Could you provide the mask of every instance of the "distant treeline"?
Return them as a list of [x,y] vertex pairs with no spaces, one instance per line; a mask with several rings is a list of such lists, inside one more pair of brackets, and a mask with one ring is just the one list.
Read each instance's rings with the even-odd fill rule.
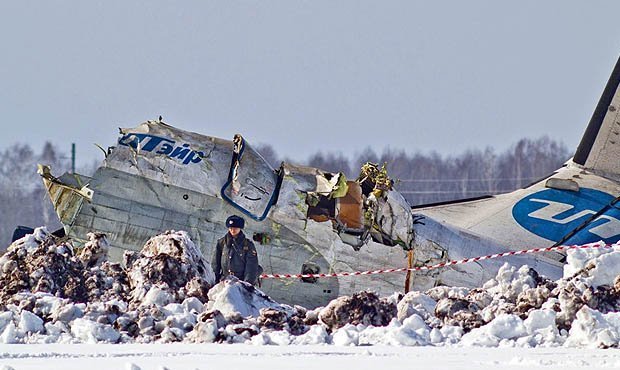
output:
[[[545,137],[536,140],[522,139],[503,152],[497,154],[492,148],[468,150],[457,156],[443,156],[434,152],[429,154],[419,153],[409,154],[402,150],[389,149],[380,154],[369,148],[357,155],[349,157],[341,153],[315,153],[304,163],[296,163],[316,167],[331,172],[343,172],[351,180],[358,176],[361,165],[368,161],[387,165],[388,173],[396,181],[395,188],[402,193],[412,205],[423,204],[511,191],[531,183],[557,169],[572,155],[563,144]],[[59,175],[70,169],[70,160],[66,154],[50,143],[46,143],[40,152],[36,153],[29,145],[16,144],[0,152],[0,250],[9,245],[14,228],[18,225],[36,226],[45,225],[52,231],[61,226],[48,198],[40,178],[36,173],[36,164],[41,163],[51,165],[54,174]],[[289,162],[299,162],[280,158],[270,145],[257,145],[256,148],[276,169],[282,160]],[[89,176],[94,173],[98,163],[78,167],[77,172]]]
[[[428,154],[419,153],[408,154],[403,150],[388,149],[379,155],[369,147],[360,154],[350,158],[341,153],[313,154],[304,164],[332,172],[343,172],[351,179],[357,178],[361,165],[368,161],[386,165],[390,177],[396,180],[395,188],[403,194],[411,205],[417,205],[507,192],[523,187],[542,178],[558,168],[571,157],[572,153],[564,145],[545,136],[536,140],[522,139],[508,149],[500,153],[489,147],[483,150],[475,149],[468,150],[457,156],[443,156],[435,152]],[[280,159],[269,145],[260,145],[256,148],[275,167],[279,166]]]

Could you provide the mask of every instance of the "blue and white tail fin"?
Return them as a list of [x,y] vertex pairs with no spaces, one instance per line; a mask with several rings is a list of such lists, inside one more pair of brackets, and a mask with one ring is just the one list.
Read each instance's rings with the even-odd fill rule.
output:
[[601,97],[592,116],[584,135],[573,158],[573,162],[597,174],[617,181],[620,180],[620,95],[619,87],[620,85],[620,58],[614,68]]

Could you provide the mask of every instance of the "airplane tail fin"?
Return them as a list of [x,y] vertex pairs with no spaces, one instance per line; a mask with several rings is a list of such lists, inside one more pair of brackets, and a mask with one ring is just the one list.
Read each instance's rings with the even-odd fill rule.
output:
[[620,179],[620,144],[620,58],[614,68],[579,145],[573,158],[573,162],[577,163],[585,168],[603,176],[612,178],[617,180]]

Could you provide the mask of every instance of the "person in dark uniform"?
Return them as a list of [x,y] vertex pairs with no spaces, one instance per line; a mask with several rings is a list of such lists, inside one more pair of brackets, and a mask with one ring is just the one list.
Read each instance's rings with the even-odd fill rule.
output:
[[218,240],[212,260],[212,265],[216,278],[216,283],[224,279],[229,275],[234,275],[239,279],[255,285],[259,276],[259,267],[257,253],[256,249],[252,241],[246,238],[242,230],[244,226],[244,219],[236,215],[232,215],[225,220],[229,231],[224,237]]

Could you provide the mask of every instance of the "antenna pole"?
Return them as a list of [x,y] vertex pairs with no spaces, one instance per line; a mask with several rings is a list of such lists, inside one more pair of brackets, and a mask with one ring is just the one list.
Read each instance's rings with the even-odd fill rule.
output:
[[75,167],[76,149],[76,144],[74,143],[72,143],[71,155],[72,163],[72,173],[75,174]]

